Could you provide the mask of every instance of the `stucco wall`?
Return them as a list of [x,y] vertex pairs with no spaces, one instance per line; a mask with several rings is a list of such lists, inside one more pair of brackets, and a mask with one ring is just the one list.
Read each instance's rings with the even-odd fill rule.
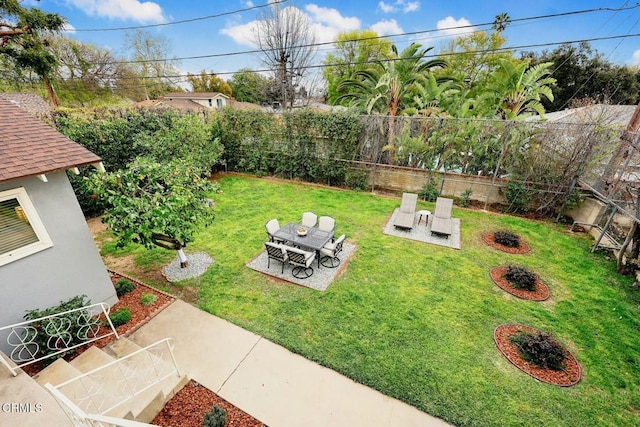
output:
[[[30,178],[0,183],[0,191],[21,187],[25,189],[53,243],[52,247],[0,267],[0,326],[4,326],[22,321],[26,310],[37,308],[42,309],[57,305],[61,301],[83,294],[87,295],[92,303],[105,302],[112,304],[117,301],[116,294],[65,172],[46,174],[49,182],[45,183],[36,178]],[[0,350],[7,350],[4,337],[0,336]]]

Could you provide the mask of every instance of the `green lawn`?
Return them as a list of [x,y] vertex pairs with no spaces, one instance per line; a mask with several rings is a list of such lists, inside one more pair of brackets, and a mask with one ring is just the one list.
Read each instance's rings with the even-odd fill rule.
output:
[[[325,366],[458,426],[640,426],[640,331],[638,290],[631,287],[632,279],[616,275],[614,262],[590,251],[591,238],[571,235],[557,225],[455,208],[454,213],[462,222],[462,247],[460,251],[384,235],[381,230],[400,199],[240,176],[227,176],[221,179],[222,194],[215,195],[217,217],[213,225],[201,231],[187,252],[206,251],[216,259],[206,274],[183,285],[200,287],[199,307],[263,336]],[[277,217],[282,224],[296,220],[307,210],[336,217],[338,234],[345,233],[357,247],[345,273],[324,292],[275,281],[244,266],[263,249],[265,221]],[[538,382],[514,367],[501,356],[493,343],[493,329],[500,324],[518,322],[551,332],[572,351],[584,368],[583,381],[567,389]],[[552,299],[542,303],[519,300],[494,286],[488,274],[492,266],[518,264],[538,273],[551,289]],[[529,255],[509,255],[490,248],[481,241],[481,234],[506,228],[522,236],[533,247]],[[108,243],[103,250],[116,257],[133,252],[138,263],[148,269],[158,269],[174,255],[162,250],[146,251],[131,247],[117,251]],[[419,208],[434,209],[431,203],[419,202]]]

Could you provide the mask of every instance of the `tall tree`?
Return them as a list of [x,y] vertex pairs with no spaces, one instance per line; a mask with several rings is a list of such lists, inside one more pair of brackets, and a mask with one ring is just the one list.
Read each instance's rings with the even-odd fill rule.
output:
[[508,14],[506,13],[502,13],[498,15],[496,15],[492,28],[498,33],[500,33],[506,29],[506,27],[511,23],[510,18]]
[[283,105],[287,103],[293,105],[295,94],[294,89],[305,75],[307,66],[311,63],[316,52],[314,31],[313,33],[310,21],[307,16],[296,7],[289,7],[281,8],[280,3],[275,3],[265,10],[252,34],[253,40],[261,52],[261,59],[264,65],[272,69],[275,81],[279,82],[282,96],[281,101]]
[[432,48],[422,49],[420,44],[414,43],[399,53],[395,45],[391,47],[392,53],[391,58],[377,61],[365,70],[356,71],[348,78],[341,80],[338,86],[338,91],[345,93],[336,99],[336,103],[347,102],[352,106],[362,109],[369,115],[373,112],[388,115],[388,143],[387,148],[392,162],[395,158],[395,117],[404,113],[406,109],[414,107],[414,96],[417,90],[416,83],[425,81],[434,69],[445,66],[445,61],[437,59],[427,61],[423,58]]
[[335,99],[342,95],[337,89],[340,80],[350,76],[356,71],[368,68],[374,61],[390,57],[392,53],[391,47],[393,43],[385,38],[379,38],[377,32],[370,30],[355,30],[338,34],[334,45],[335,51],[326,55],[323,70],[323,75],[327,83],[327,97],[330,103],[334,103]]
[[124,51],[128,53],[130,64],[137,73],[142,81],[146,100],[148,100],[164,93],[177,85],[179,72],[177,69],[178,61],[174,59],[170,59],[171,51],[171,45],[169,39],[160,35],[153,35],[142,30],[137,30],[125,34],[123,46]]
[[188,73],[187,78],[192,87],[192,92],[218,92],[231,97],[233,91],[230,85],[224,80],[218,76],[212,70],[209,74],[203,69],[198,76]]
[[531,58],[532,64],[547,62],[553,62],[553,76],[557,80],[553,88],[554,94],[554,101],[544,100],[543,104],[548,111],[558,111],[572,106],[572,100],[588,99],[599,103],[624,104],[631,105],[640,103],[640,69],[631,67],[612,64],[600,53],[592,49],[589,43],[583,42],[579,44],[564,44],[550,52],[545,50],[540,54],[532,52],[524,53],[525,57]]
[[228,82],[232,89],[234,98],[239,101],[244,102],[249,102],[258,104],[262,104],[266,100],[265,91],[268,79],[248,68],[242,68],[234,74]]
[[23,7],[18,0],[0,0],[0,55],[8,58],[19,68],[33,70],[42,80],[46,87],[53,105],[57,106],[57,100],[50,79],[51,74],[56,65],[56,58],[48,48],[48,42],[45,37],[51,33],[60,32],[66,23],[66,19],[57,14],[43,12],[39,9]]
[[556,80],[550,76],[552,63],[542,63],[529,67],[527,63],[523,62],[515,64],[509,60],[504,59],[500,61],[499,67],[492,75],[485,92],[481,97],[481,102],[494,107],[495,115],[502,119],[509,120],[523,119],[534,112],[544,117],[544,108],[541,102],[543,98],[553,101],[553,95],[551,87]]

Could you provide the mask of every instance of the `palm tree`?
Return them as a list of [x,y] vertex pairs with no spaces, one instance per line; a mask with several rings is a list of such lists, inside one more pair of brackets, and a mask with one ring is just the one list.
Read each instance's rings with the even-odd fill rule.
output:
[[524,118],[535,112],[544,118],[544,108],[540,101],[543,96],[553,102],[553,96],[551,85],[557,80],[550,76],[553,63],[549,62],[529,67],[527,62],[501,59],[497,69],[493,74],[485,92],[480,96],[479,103],[488,108],[487,104],[492,105],[494,110],[500,118],[508,120],[516,120]]
[[498,15],[497,14],[494,21],[492,27],[496,32],[500,33],[506,29],[506,28],[511,22],[509,15],[506,13],[502,13]]
[[364,110],[367,114],[376,113],[388,116],[388,143],[387,150],[391,152],[390,159],[394,158],[393,154],[395,150],[394,141],[394,131],[395,117],[414,105],[414,96],[417,90],[416,83],[426,81],[427,77],[435,67],[445,67],[445,61],[438,59],[425,61],[424,57],[432,48],[422,49],[420,44],[414,43],[399,53],[395,44],[391,48],[392,53],[390,58],[378,60],[366,69],[354,72],[351,76],[342,80],[338,85],[338,92],[344,94],[336,99],[336,104],[346,100],[351,106]]

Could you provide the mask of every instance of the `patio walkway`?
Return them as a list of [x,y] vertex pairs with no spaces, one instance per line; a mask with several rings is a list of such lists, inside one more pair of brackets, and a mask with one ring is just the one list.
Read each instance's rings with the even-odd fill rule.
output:
[[443,427],[448,424],[398,400],[386,396],[372,389],[357,383],[332,370],[323,367],[261,337],[196,308],[180,300],[177,300],[129,337],[140,345],[147,345],[166,337],[172,337],[175,341],[175,354],[179,366],[190,377],[271,427],[306,426],[402,426]]

